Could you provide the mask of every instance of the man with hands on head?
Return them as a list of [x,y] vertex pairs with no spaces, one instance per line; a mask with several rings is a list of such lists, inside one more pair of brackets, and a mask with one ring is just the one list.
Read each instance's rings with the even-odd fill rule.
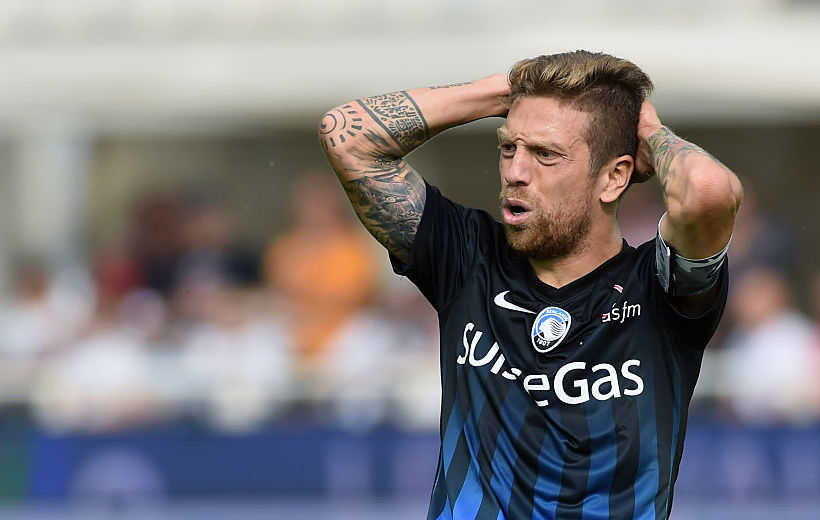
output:
[[[605,54],[577,51],[522,60],[508,74],[498,74],[473,82],[397,92],[350,101],[325,113],[319,126],[320,141],[361,222],[389,252],[395,272],[410,277],[438,312],[441,332],[441,449],[427,518],[467,519],[532,518],[586,519],[668,518],[682,449],[688,405],[699,371],[703,350],[723,313],[728,282],[726,251],[743,191],[736,176],[708,153],[668,131],[646,99],[653,84],[635,64]],[[491,116],[507,117],[498,130],[502,223],[496,222],[487,212],[460,206],[429,186],[404,156],[446,128]],[[658,174],[666,207],[656,238],[635,248],[623,241],[617,222],[617,208],[629,183],[645,181]]]

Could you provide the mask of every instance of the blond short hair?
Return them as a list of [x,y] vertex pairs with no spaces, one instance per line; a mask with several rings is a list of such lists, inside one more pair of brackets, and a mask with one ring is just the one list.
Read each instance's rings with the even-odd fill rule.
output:
[[507,101],[510,107],[522,96],[547,96],[554,97],[576,109],[591,114],[585,136],[591,155],[591,173],[596,176],[603,165],[610,160],[621,155],[630,155],[634,158],[638,147],[637,126],[642,102],[651,93],[653,86],[649,77],[632,62],[605,54],[578,50],[571,52],[539,56],[517,62],[510,71],[511,93]]

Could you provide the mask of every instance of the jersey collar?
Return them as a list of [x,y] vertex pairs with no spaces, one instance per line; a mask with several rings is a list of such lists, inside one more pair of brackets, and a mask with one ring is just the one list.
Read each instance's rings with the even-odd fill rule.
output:
[[634,250],[624,239],[619,252],[588,273],[559,288],[554,287],[540,280],[537,276],[530,262],[524,256],[519,256],[523,262],[528,284],[535,292],[550,300],[565,300],[585,292],[596,285],[604,274],[613,269],[629,258]]

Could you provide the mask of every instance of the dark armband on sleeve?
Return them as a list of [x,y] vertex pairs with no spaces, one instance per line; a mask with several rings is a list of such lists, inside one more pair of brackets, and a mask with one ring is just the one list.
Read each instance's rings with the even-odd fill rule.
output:
[[692,296],[703,293],[717,284],[721,267],[726,260],[729,245],[731,238],[723,250],[712,256],[702,259],[691,259],[680,256],[669,246],[665,242],[660,233],[660,221],[655,242],[656,246],[656,261],[659,280],[665,292],[674,296]]

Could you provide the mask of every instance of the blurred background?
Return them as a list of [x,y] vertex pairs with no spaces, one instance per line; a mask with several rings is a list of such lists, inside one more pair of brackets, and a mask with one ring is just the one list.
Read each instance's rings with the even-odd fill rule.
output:
[[[439,395],[437,317],[409,282],[391,274],[386,255],[358,225],[319,148],[315,128],[324,111],[349,99],[417,86],[455,83],[505,70],[523,57],[582,48],[628,57],[650,74],[658,88],[652,99],[666,124],[718,157],[741,176],[747,193],[731,246],[732,284],[729,308],[709,351],[693,403],[673,519],[816,518],[820,514],[820,240],[818,145],[820,137],[820,2],[812,0],[495,1],[257,0],[1,0],[0,10],[0,518],[288,518],[423,518],[437,458]],[[496,121],[481,121],[442,134],[410,157],[417,169],[458,202],[497,211]],[[656,181],[630,189],[620,215],[623,232],[633,246],[653,237],[662,209]]]

